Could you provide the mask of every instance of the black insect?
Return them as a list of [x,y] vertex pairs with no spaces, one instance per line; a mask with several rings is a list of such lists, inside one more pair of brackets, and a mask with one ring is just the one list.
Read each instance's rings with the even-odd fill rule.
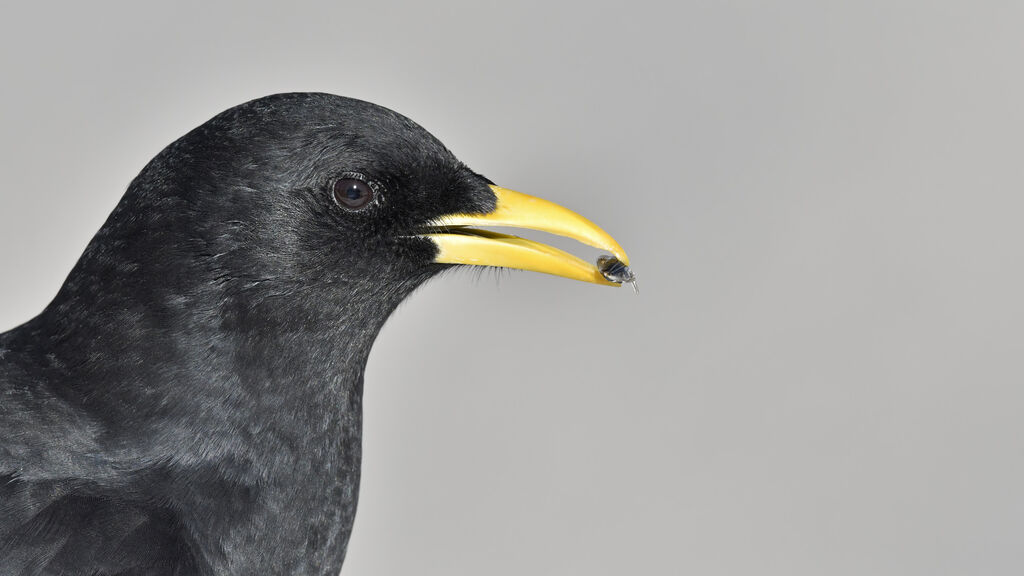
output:
[[604,278],[612,282],[625,283],[631,283],[634,289],[638,294],[638,287],[636,281],[636,276],[628,266],[613,256],[604,255],[599,257],[596,264]]

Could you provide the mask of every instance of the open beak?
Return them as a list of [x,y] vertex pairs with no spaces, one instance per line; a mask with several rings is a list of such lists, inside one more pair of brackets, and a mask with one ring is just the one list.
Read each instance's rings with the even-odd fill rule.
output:
[[609,281],[596,266],[562,250],[537,242],[518,237],[469,227],[476,226],[527,228],[567,237],[608,252],[628,267],[629,259],[625,252],[612,237],[586,218],[552,202],[496,186],[490,186],[498,198],[496,209],[489,214],[457,214],[444,216],[432,223],[431,233],[421,235],[430,239],[439,247],[434,263],[493,266],[535,271],[603,285],[620,286],[619,282]]

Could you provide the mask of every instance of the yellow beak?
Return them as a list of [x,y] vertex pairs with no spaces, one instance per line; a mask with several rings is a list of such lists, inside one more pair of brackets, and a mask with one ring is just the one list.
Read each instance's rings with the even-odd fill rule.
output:
[[444,216],[432,224],[439,232],[422,235],[434,241],[439,250],[434,262],[440,263],[493,266],[535,271],[603,285],[620,286],[620,283],[607,280],[596,266],[562,250],[537,242],[514,236],[467,227],[474,226],[518,227],[547,232],[574,239],[591,246],[607,251],[628,266],[629,260],[625,252],[612,237],[586,218],[552,202],[496,186],[490,186],[498,198],[496,209],[489,214],[459,214]]

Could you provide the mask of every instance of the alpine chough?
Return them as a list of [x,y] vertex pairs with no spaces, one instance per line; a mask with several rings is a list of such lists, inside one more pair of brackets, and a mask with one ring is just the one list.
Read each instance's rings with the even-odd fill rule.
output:
[[52,302],[38,316],[0,336],[0,574],[337,574],[342,565],[356,509],[360,468],[363,373],[371,345],[390,312],[421,283],[454,265],[484,265],[533,270],[611,286],[594,265],[547,245],[474,227],[525,227],[570,237],[607,251],[626,265],[629,259],[616,241],[588,220],[553,203],[499,187],[467,167],[423,128],[395,112],[366,102],[326,94],[293,93],[261,98],[225,111],[168,146],[142,170],[86,249]]

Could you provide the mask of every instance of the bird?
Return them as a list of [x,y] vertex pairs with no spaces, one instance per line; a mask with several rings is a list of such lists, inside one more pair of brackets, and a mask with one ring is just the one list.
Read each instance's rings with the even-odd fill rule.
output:
[[545,244],[487,229],[494,227],[527,228],[573,238],[630,263],[622,247],[596,224],[558,204],[499,186],[459,161],[438,139],[404,115],[365,101],[323,93],[284,93],[259,98],[223,111],[164,148],[140,171],[84,251],[52,301],[34,318],[0,335],[0,574],[166,575],[339,574],[356,514],[360,478],[363,376],[373,341],[393,309],[427,280],[458,266],[485,266],[529,270],[615,287],[592,263]]

